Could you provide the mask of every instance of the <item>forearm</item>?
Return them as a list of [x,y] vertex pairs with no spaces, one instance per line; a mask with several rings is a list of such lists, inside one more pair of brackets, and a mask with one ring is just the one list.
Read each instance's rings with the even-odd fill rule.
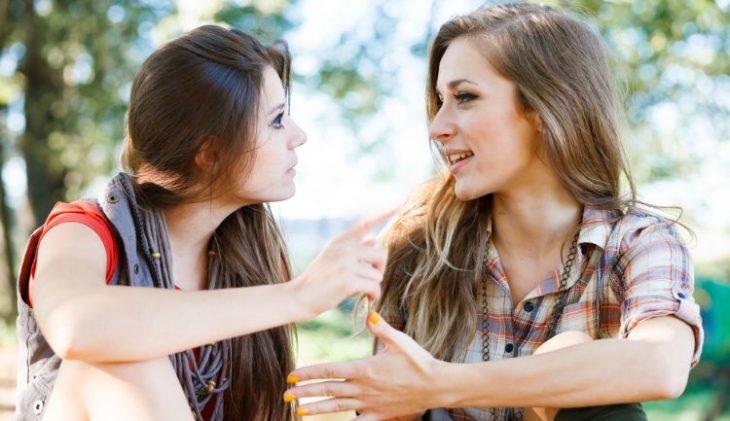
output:
[[595,341],[539,355],[477,364],[455,364],[441,365],[439,377],[449,382],[444,389],[451,392],[444,395],[444,407],[578,407],[673,398],[684,389],[681,372],[689,370],[689,358],[673,359],[672,343],[617,339]]
[[39,324],[55,351],[64,358],[107,362],[148,360],[223,339],[247,334],[286,324],[308,317],[296,302],[293,287],[290,283],[272,285],[205,291],[177,291],[160,289],[105,286],[91,286],[82,294],[71,291],[67,296],[58,298],[58,306],[46,305],[48,312],[40,312]]

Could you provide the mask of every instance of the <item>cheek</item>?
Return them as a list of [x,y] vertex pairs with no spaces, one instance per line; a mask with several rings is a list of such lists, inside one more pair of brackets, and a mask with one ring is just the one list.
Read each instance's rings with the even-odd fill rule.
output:
[[480,157],[480,163],[492,167],[508,167],[530,158],[535,152],[537,139],[536,134],[529,124],[517,114],[505,112],[499,115],[490,115],[475,124],[475,129],[471,131],[473,136],[470,140],[470,145]]
[[255,190],[265,188],[273,182],[275,178],[275,168],[272,163],[260,160],[255,164],[251,173],[248,178],[247,187]]

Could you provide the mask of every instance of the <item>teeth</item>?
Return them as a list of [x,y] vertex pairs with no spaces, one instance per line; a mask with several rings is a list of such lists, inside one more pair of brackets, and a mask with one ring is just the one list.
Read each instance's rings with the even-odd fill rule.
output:
[[469,152],[465,152],[465,153],[454,154],[448,155],[448,159],[451,164],[453,164],[459,161],[468,157],[473,156],[473,153]]

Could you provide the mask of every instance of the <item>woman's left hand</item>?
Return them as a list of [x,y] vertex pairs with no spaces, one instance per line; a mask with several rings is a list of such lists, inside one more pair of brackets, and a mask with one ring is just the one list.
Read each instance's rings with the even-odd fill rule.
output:
[[288,390],[284,395],[285,401],[307,397],[330,397],[328,399],[301,405],[299,415],[309,415],[354,410],[358,412],[357,421],[385,420],[401,416],[420,414],[429,408],[439,407],[439,397],[444,394],[439,382],[438,374],[446,363],[437,360],[407,335],[393,328],[376,313],[371,313],[368,319],[368,328],[384,346],[383,351],[374,356],[350,362],[327,363],[297,369],[290,374],[287,381],[291,383],[314,380],[326,380],[321,382],[296,386]]

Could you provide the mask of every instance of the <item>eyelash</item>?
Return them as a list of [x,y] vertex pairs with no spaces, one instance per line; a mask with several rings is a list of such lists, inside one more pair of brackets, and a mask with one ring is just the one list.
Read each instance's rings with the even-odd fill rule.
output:
[[456,99],[459,104],[463,104],[464,103],[472,100],[476,98],[476,95],[471,94],[471,93],[460,91],[455,96]]
[[[462,91],[458,91],[454,96],[456,100],[457,104],[463,104],[472,100],[476,99],[477,97],[476,95],[466,92]],[[443,105],[443,98],[439,96],[437,99],[437,103],[439,108]]]
[[281,129],[284,127],[282,123],[282,120],[284,116],[284,112],[280,112],[275,118],[271,124],[271,126],[275,129]]

